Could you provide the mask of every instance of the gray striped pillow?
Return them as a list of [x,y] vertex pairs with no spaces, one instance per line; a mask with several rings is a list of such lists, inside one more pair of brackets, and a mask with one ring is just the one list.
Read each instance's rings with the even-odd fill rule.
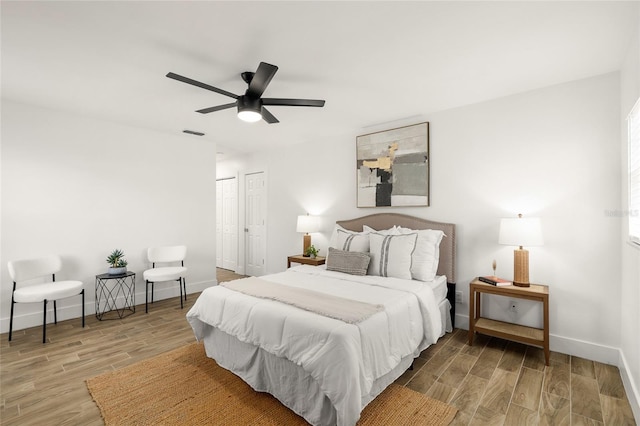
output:
[[411,272],[412,256],[416,243],[417,235],[416,233],[400,235],[386,235],[373,232],[370,235],[370,248],[371,262],[369,268],[369,275],[373,275],[411,280],[412,278]]
[[337,239],[335,247],[345,251],[360,252],[369,252],[369,234],[364,232],[351,232],[339,229],[337,231]]
[[368,266],[370,261],[370,257],[368,253],[347,251],[336,249],[332,247],[329,247],[326,265],[327,270],[341,272],[353,275],[366,275]]

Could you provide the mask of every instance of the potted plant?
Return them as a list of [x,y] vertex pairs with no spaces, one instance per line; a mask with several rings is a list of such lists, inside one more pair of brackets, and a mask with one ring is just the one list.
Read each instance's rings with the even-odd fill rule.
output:
[[319,251],[314,245],[310,245],[305,251],[304,255],[312,258],[316,258],[319,252]]
[[124,254],[121,249],[116,249],[107,257],[106,261],[110,266],[107,272],[111,275],[118,275],[123,274],[127,272],[127,268],[128,262],[124,258]]

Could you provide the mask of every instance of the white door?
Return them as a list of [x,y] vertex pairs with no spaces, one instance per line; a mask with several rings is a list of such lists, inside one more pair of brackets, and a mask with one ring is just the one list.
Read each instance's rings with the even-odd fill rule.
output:
[[215,228],[216,236],[216,266],[222,268],[223,266],[223,206],[223,180],[216,180],[216,230]]
[[237,189],[237,183],[235,178],[223,180],[222,197],[223,220],[222,227],[222,268],[235,271],[237,267],[238,242],[238,235],[237,231],[238,225],[238,212]]
[[252,276],[259,276],[264,275],[265,267],[265,246],[266,224],[265,218],[266,204],[264,175],[263,171],[258,173],[248,174],[245,177],[245,194],[246,198],[245,207],[245,249],[245,262],[246,266],[245,270],[245,274]]

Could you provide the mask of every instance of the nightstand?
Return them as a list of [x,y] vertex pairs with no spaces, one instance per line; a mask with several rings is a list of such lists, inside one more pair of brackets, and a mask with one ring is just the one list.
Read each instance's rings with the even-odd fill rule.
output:
[[297,263],[310,265],[317,266],[325,264],[326,257],[317,256],[316,258],[306,257],[302,255],[287,256],[287,268],[290,268],[292,262]]
[[[469,300],[469,323],[468,342],[471,347],[475,332],[518,342],[543,347],[546,365],[549,365],[549,290],[547,285],[533,284],[529,287],[505,286],[496,286],[481,282],[476,278],[470,283]],[[499,295],[511,298],[516,298],[537,301],[543,303],[543,325],[542,329],[514,324],[481,317],[481,293]]]

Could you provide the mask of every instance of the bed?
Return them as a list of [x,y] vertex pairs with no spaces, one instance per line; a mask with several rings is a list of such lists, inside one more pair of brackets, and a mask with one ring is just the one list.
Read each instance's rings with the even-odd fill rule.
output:
[[[268,392],[313,425],[354,426],[363,408],[410,367],[415,357],[453,327],[455,283],[455,225],[430,221],[400,214],[386,213],[337,222],[337,226],[343,233],[360,237],[368,230],[380,230],[371,235],[373,260],[373,241],[379,239],[385,230],[394,230],[393,237],[383,239],[395,243],[408,240],[420,230],[438,230],[446,235],[439,243],[436,278],[428,281],[393,277],[345,274],[327,267],[297,266],[284,272],[215,286],[204,291],[186,316],[198,340],[203,341],[207,355],[224,368],[232,371],[257,391]],[[327,298],[331,313],[299,306],[310,298]],[[244,284],[278,296],[275,301],[266,296],[244,292]],[[284,301],[279,299],[281,290],[285,293],[291,290],[299,299]],[[415,230],[396,238],[401,228]],[[361,318],[351,318],[362,309],[368,312]]]

